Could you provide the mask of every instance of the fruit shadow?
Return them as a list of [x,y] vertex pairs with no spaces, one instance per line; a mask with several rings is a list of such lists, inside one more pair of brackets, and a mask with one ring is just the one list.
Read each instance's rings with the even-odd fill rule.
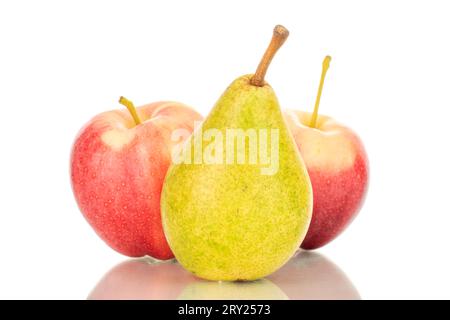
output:
[[89,294],[88,299],[114,299],[134,299],[145,300],[150,299],[173,300],[177,299],[188,300],[216,299],[255,300],[267,300],[290,299],[298,300],[321,299],[361,299],[358,291],[343,271],[326,257],[319,253],[300,251],[285,265],[280,269],[266,278],[249,282],[221,282],[205,281],[197,278],[182,268],[175,260],[165,261],[157,261],[149,258],[133,259],[122,262],[108,271]]

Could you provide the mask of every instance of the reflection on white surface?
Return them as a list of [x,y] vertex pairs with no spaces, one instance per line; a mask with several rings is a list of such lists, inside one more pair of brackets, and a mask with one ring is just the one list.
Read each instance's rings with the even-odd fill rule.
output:
[[294,257],[281,269],[264,279],[250,282],[215,282],[198,279],[186,271],[176,261],[158,262],[148,259],[135,259],[126,261],[118,265],[108,272],[99,282],[90,294],[87,299],[200,299],[274,299],[360,299],[360,295],[347,276],[336,265],[320,254],[312,252],[301,252]]
[[216,282],[212,281],[198,280],[190,284],[186,287],[178,298],[182,300],[262,300],[285,300],[289,299],[283,291],[279,287],[269,280],[265,279],[260,279],[260,280],[248,282]]
[[195,277],[186,271],[177,263],[173,260],[166,262],[159,262],[146,258],[128,260],[116,266],[107,273],[100,281],[90,294],[88,299],[176,299],[187,285],[196,281]]
[[299,300],[305,300],[316,299],[325,300],[329,299],[348,300],[359,300],[361,298],[357,290],[345,273],[337,266],[327,258],[321,254],[314,252],[303,251],[294,256],[288,263],[275,273],[266,277],[282,289],[290,299]]

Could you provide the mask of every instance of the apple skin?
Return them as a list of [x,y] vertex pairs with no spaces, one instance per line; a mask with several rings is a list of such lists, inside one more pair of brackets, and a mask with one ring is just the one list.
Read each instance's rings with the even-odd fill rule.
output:
[[313,191],[313,214],[310,226],[301,248],[309,250],[316,249],[325,245],[337,237],[352,221],[358,213],[364,201],[368,186],[369,170],[368,159],[362,142],[355,132],[327,116],[318,116],[316,128],[309,127],[311,113],[292,110],[286,110],[284,115],[295,141],[304,160],[310,177]]
[[174,145],[189,137],[183,137],[178,141],[171,141],[172,130],[183,129],[193,132],[194,121],[202,121],[202,116],[189,107],[177,102],[155,102],[136,109],[142,123],[136,126],[132,117],[126,109],[105,112],[96,116],[81,129],[74,143],[70,159],[71,181],[74,194],[81,212],[99,236],[111,247],[118,252],[131,257],[139,257],[147,255],[163,260],[172,258],[173,254],[168,245],[162,229],[160,206],[160,196],[164,178],[171,161],[171,151]]

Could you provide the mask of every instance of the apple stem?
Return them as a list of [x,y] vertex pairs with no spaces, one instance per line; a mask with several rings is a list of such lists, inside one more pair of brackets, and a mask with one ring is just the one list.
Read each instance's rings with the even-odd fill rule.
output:
[[323,86],[326,74],[328,70],[330,64],[331,58],[330,56],[326,56],[323,61],[322,68],[322,72],[318,91],[316,99],[315,104],[314,110],[311,118],[310,125],[311,128],[315,128],[317,120],[320,101],[322,93]]
[[127,108],[134,120],[136,125],[142,124],[141,123],[141,121],[137,113],[137,111],[133,103],[129,100],[122,96],[121,96],[119,100],[119,103],[123,105]]
[[251,85],[262,87],[265,83],[264,78],[268,68],[274,56],[278,50],[283,44],[289,35],[289,32],[284,26],[276,25],[273,31],[273,35],[271,41],[262,58],[259,64],[255,73],[250,80]]

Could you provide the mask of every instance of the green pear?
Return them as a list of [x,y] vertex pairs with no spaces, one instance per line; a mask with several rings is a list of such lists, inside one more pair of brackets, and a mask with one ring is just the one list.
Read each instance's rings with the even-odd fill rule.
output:
[[306,234],[312,214],[312,189],[306,168],[283,118],[277,98],[272,88],[264,80],[265,74],[272,59],[289,34],[283,26],[276,26],[270,43],[254,75],[246,75],[238,78],[228,87],[202,125],[195,132],[177,155],[173,154],[173,162],[166,176],[161,198],[162,221],[167,240],[176,258],[182,266],[197,276],[205,279],[230,281],[259,279],[275,271],[291,258]]

